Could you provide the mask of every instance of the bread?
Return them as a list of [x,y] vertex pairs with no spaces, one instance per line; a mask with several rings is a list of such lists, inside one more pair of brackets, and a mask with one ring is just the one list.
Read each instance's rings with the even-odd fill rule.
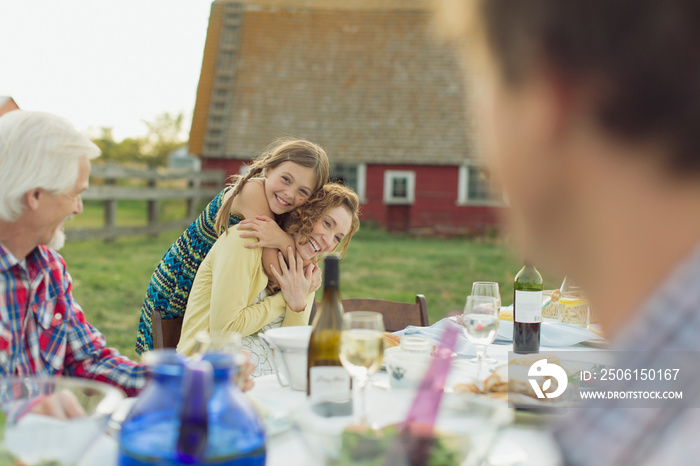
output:
[[[489,376],[484,380],[483,389],[473,383],[461,383],[453,386],[454,393],[483,394],[494,398],[507,399],[509,393],[535,397],[532,387],[529,382],[529,377],[528,372],[531,365],[540,359],[546,358],[551,363],[562,365],[560,360],[556,355],[542,353],[519,356],[508,364],[496,366]],[[567,367],[567,365],[563,365],[568,375],[571,375],[582,368],[577,366]],[[556,381],[552,380],[553,385],[556,389]]]
[[490,375],[485,379],[484,384],[484,392],[508,392],[508,365],[501,365],[496,367]]
[[568,297],[565,299],[560,299],[558,304],[559,320],[560,322],[584,328],[589,324],[589,301],[582,297]]
[[476,384],[472,383],[459,383],[453,387],[453,392],[457,393],[483,394],[484,393]]
[[384,340],[385,348],[389,348],[399,346],[400,342],[400,337],[392,333],[386,332],[384,334]]
[[559,290],[547,290],[543,292],[543,296],[551,298],[547,303],[542,309],[542,317],[546,318],[550,318],[557,319],[559,311]]

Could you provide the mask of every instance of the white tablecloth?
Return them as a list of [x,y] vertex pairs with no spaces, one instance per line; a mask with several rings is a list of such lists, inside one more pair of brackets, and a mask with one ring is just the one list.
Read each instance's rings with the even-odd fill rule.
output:
[[[489,466],[555,466],[561,463],[560,456],[554,443],[546,430],[514,425],[505,428],[500,433],[485,464]],[[311,456],[298,432],[291,428],[275,435],[270,435],[268,439],[267,466],[315,466],[321,464]],[[305,401],[305,393],[281,387],[273,374],[256,379],[255,387],[250,393],[257,400],[265,405],[274,415],[283,417],[297,405]],[[81,466],[105,466],[116,465],[117,444],[113,439],[105,436],[91,448],[79,464]],[[447,382],[447,387],[476,375],[476,366],[463,359],[457,359],[454,363],[453,368]],[[371,405],[371,397],[388,388],[388,376],[380,372],[372,378],[373,386],[367,387]],[[507,362],[507,354],[513,345],[499,345],[495,344],[488,347],[488,355],[503,363]],[[582,346],[567,347],[566,350],[582,350],[591,349]],[[542,347],[541,352],[561,350],[561,348],[548,348]]]
[[[557,448],[546,430],[530,427],[513,425],[501,430],[486,465],[552,466],[559,465],[561,461]],[[310,466],[321,465],[308,452],[299,433],[291,429],[268,438],[268,453],[267,466]],[[291,411],[297,404],[305,402],[305,393],[280,387],[274,374],[256,379],[255,387],[250,394],[278,414]],[[448,387],[461,380],[466,380],[476,375],[476,365],[459,358],[455,362],[447,383]],[[388,378],[386,373],[378,373],[372,379],[374,386],[369,386],[367,395],[370,399],[388,387]],[[488,349],[488,354],[502,363],[506,363],[508,351],[512,349],[512,345],[491,345]],[[566,349],[571,350],[587,349],[584,347],[573,346]],[[541,351],[554,350],[542,347]],[[371,421],[372,411],[369,415]]]

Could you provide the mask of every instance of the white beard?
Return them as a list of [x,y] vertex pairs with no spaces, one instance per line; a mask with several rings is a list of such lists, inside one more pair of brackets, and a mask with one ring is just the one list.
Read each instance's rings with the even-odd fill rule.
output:
[[57,251],[61,249],[64,246],[66,237],[63,229],[59,227],[55,232],[53,236],[46,246]]

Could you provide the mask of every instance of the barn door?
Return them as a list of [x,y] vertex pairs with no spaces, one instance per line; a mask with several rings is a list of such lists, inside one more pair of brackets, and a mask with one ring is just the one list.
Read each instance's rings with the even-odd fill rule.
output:
[[387,229],[392,232],[408,232],[410,228],[410,224],[411,206],[414,202],[415,198],[416,180],[416,175],[415,171],[404,170],[400,171],[388,170],[384,172],[384,202],[387,207]]
[[387,226],[388,231],[393,232],[408,232],[410,227],[410,205],[388,205]]

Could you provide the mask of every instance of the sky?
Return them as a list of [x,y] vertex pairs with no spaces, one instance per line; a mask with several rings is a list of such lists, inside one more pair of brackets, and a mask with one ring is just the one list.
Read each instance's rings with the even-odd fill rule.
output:
[[211,0],[0,0],[0,95],[12,96],[21,109],[46,111],[66,117],[80,130],[90,135],[97,135],[101,127],[113,127],[115,139],[145,135],[146,127],[141,120],[152,120],[162,112],[184,113],[186,120],[184,137],[188,131],[194,104],[208,22]]

